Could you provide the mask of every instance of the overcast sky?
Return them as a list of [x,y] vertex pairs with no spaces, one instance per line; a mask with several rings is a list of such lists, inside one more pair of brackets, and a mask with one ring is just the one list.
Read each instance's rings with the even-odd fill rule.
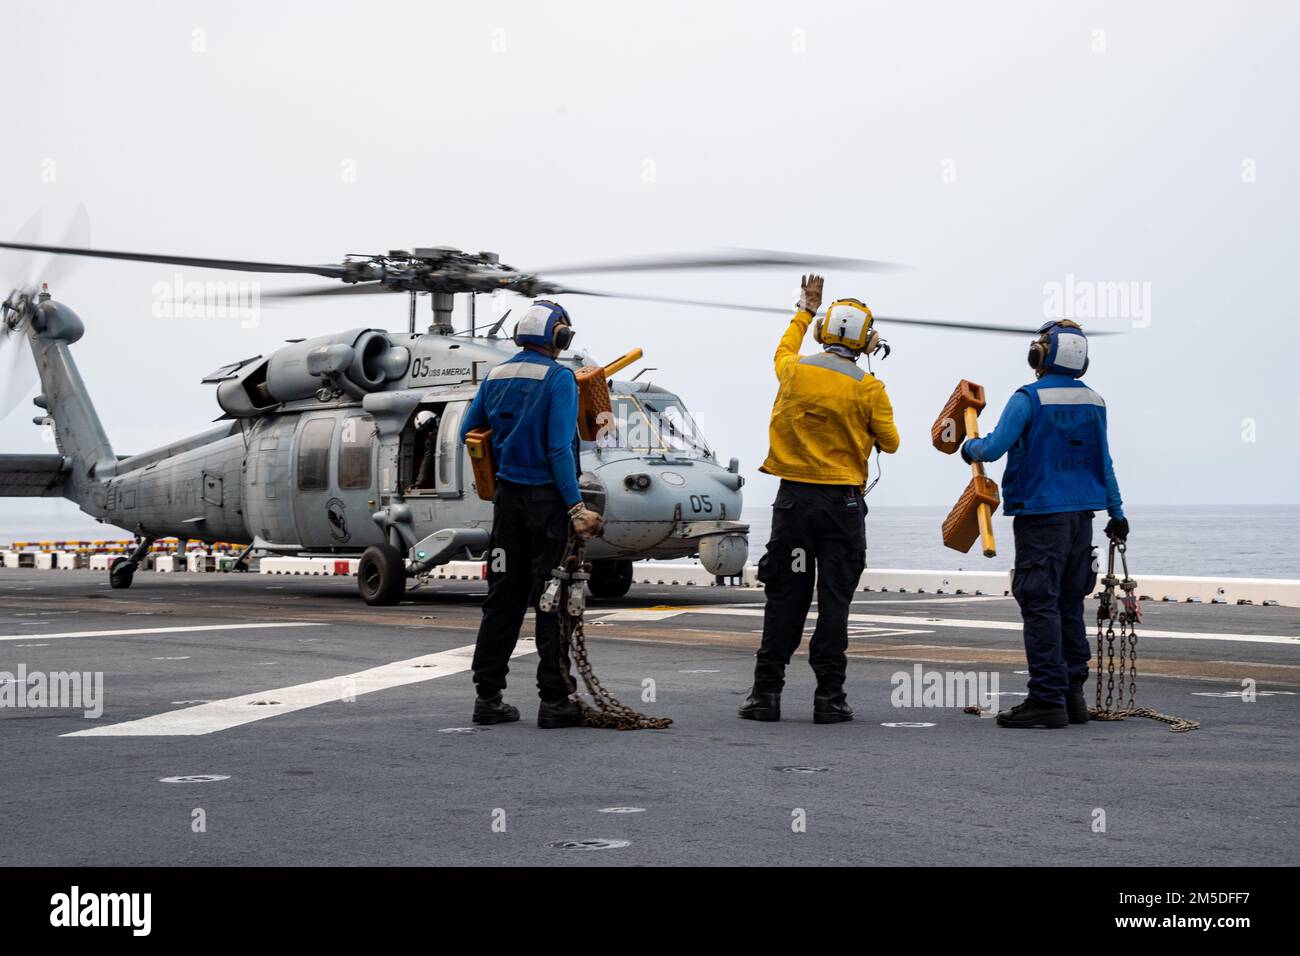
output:
[[[93,244],[106,248],[293,262],[337,261],[343,254],[433,245],[495,250],[519,268],[619,255],[743,246],[894,260],[914,267],[904,275],[829,274],[826,297],[858,295],[879,313],[1038,326],[1068,280],[1081,296],[1105,283],[1133,283],[1127,313],[1083,325],[1130,331],[1094,342],[1088,382],[1107,398],[1116,473],[1129,503],[1300,503],[1300,374],[1296,313],[1300,7],[1286,3],[519,3],[3,2],[5,147],[0,152],[0,234],[11,236],[41,207],[51,242],[77,201],[88,207]],[[220,412],[202,376],[223,362],[273,350],[283,339],[363,326],[404,328],[401,297],[267,308],[255,329],[232,319],[156,319],[152,285],[177,269],[84,260],[52,290],[84,318],[88,332],[74,352],[118,453],[137,452],[203,429]],[[740,457],[751,507],[769,503],[775,483],[759,474],[775,382],[770,358],[786,323],[781,317],[573,298],[577,343],[603,361],[640,345],[657,383],[678,390],[723,458]],[[895,353],[876,368],[893,400],[903,439],[873,503],[950,505],[968,478],[963,466],[930,448],[927,428],[960,377],[986,385],[989,426],[1013,389],[1030,380],[1024,338],[879,325]],[[780,305],[793,303],[797,273],[574,277],[575,285]],[[27,402],[0,424],[3,451],[46,451]],[[228,274],[185,271],[185,280],[232,278]],[[31,503],[8,500],[0,513],[11,516]],[[263,289],[303,284],[271,276]]]

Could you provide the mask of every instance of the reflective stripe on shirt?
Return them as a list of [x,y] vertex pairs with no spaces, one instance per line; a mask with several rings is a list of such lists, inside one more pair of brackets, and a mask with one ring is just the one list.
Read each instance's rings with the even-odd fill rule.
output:
[[860,382],[865,376],[865,372],[854,363],[849,360],[831,353],[824,352],[800,358],[799,364],[820,367],[846,375]]
[[498,365],[489,372],[486,378],[490,380],[497,380],[520,377],[537,380],[544,379],[550,367],[541,363],[529,362],[510,362]]
[[1084,404],[1105,407],[1105,403],[1101,396],[1087,387],[1048,387],[1038,389],[1036,393],[1042,405],[1080,405]]

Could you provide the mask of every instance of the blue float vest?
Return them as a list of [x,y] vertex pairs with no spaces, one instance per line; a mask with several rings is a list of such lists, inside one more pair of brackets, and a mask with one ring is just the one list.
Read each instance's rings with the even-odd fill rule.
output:
[[1063,384],[1056,378],[1050,383],[1039,381],[1019,389],[1030,398],[1033,410],[1030,423],[1025,433],[1010,450],[1003,478],[1002,493],[1006,514],[1040,514],[1087,510],[1100,511],[1106,508],[1105,460],[1107,455],[1105,403],[1102,397],[1081,382]]

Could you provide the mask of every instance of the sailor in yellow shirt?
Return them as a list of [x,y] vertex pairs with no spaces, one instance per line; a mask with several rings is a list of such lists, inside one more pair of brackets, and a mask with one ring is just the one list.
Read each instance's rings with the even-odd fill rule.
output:
[[865,487],[868,457],[875,446],[885,453],[895,453],[900,441],[884,385],[856,363],[862,354],[873,354],[881,345],[870,310],[856,299],[837,300],[814,326],[814,336],[824,351],[801,357],[799,347],[821,304],[823,278],[804,276],[798,310],[777,347],[774,364],[780,386],[770,422],[770,452],[760,471],[782,478],[773,509],[771,536],[757,572],[766,592],[764,627],[751,694],[739,712],[743,719],[778,721],[786,667],[800,642],[815,587],[819,617],[809,645],[810,662],[817,679],[813,719],[818,723],[837,723],[854,717],[845,697],[847,626],[852,597],[865,566]]

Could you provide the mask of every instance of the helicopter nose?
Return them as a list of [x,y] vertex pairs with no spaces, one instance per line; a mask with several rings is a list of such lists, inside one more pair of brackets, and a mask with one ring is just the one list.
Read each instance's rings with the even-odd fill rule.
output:
[[584,496],[590,505],[602,511],[605,521],[604,540],[614,548],[645,549],[660,543],[677,529],[679,522],[734,521],[739,520],[742,504],[741,487],[743,480],[739,474],[704,461],[687,464],[650,462],[642,458],[608,463],[583,474]]
[[676,468],[639,462],[621,463],[624,467],[606,466],[597,473],[605,490],[607,518],[611,520],[642,520],[660,515],[664,518],[738,520],[741,504],[741,476],[713,466],[694,465]]

